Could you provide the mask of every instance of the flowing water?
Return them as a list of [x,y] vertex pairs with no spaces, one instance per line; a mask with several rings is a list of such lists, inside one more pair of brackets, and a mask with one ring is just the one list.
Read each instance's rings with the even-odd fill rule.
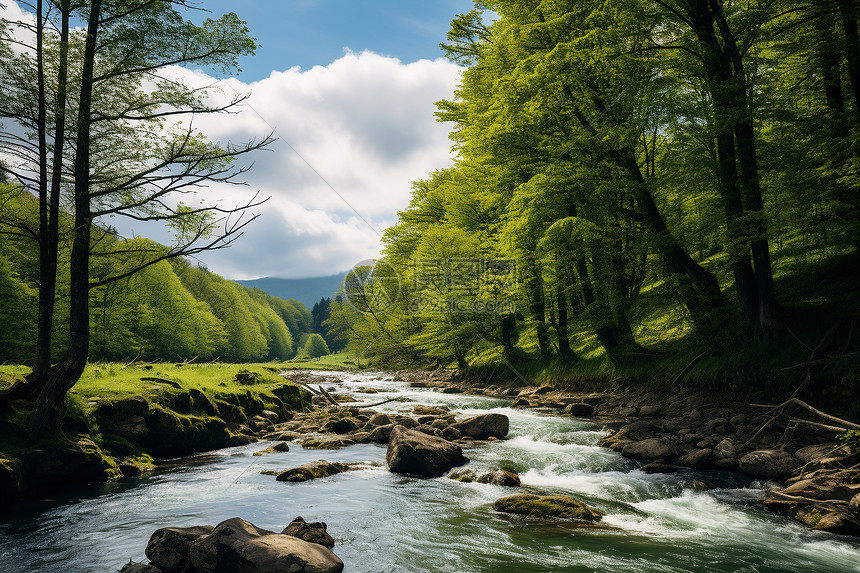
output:
[[[507,408],[511,401],[414,389],[383,374],[330,373],[342,381],[337,390],[345,393],[364,386],[381,390],[371,401],[404,393],[417,403],[445,404],[467,415],[493,411],[509,415],[512,429],[508,439],[464,448],[473,468],[506,468],[519,472],[524,485],[541,492],[570,494],[607,513],[599,527],[530,520],[494,513],[492,504],[497,498],[521,491],[487,484],[462,483],[445,478],[418,479],[390,474],[384,467],[385,447],[372,444],[351,446],[338,451],[304,450],[296,444],[289,452],[253,457],[266,443],[226,449],[178,463],[151,476],[103,485],[72,498],[22,503],[0,523],[0,572],[114,572],[130,560],[145,562],[144,549],[151,532],[160,527],[214,524],[231,517],[242,517],[263,528],[279,531],[296,516],[326,523],[336,542],[335,551],[350,573],[465,572],[687,572],[860,572],[860,540],[818,533],[755,506],[764,497],[764,485],[727,472],[688,472],[649,475],[637,469],[638,464],[595,444],[605,432],[590,422]],[[304,483],[278,482],[260,470],[279,470],[315,460],[376,462],[377,466]],[[376,408],[391,413],[409,405],[394,401]],[[693,482],[702,480],[713,488],[707,491],[694,491]]]

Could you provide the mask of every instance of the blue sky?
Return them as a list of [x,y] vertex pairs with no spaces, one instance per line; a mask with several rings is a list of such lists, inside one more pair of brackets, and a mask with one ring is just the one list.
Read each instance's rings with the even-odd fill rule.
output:
[[[268,276],[291,278],[326,276],[346,271],[360,261],[379,256],[382,231],[396,221],[396,214],[410,203],[412,183],[454,163],[449,132],[452,126],[435,121],[436,101],[453,99],[463,69],[444,59],[439,48],[456,14],[472,10],[472,0],[199,0],[197,5],[217,16],[235,10],[261,46],[256,55],[240,61],[243,71],[230,78],[212,77],[207,70],[168,67],[159,75],[197,87],[211,86],[210,98],[219,104],[240,94],[248,96],[238,113],[196,116],[192,122],[204,137],[223,145],[259,140],[273,132],[277,140],[267,150],[245,159],[254,166],[244,176],[245,187],[214,184],[199,191],[199,200],[228,207],[246,203],[254,194],[271,199],[254,212],[259,216],[230,248],[199,254],[199,260],[226,278],[250,279]],[[166,243],[171,240],[166,230],[119,218],[108,221],[124,236],[144,235]],[[14,21],[33,19],[26,4],[0,0],[0,16]],[[199,23],[206,14],[191,10],[184,15]],[[197,197],[184,197],[186,204]]]
[[343,56],[345,47],[357,53],[368,50],[380,55],[397,57],[404,63],[441,57],[440,42],[444,41],[452,19],[458,13],[468,12],[474,6],[470,0],[245,0],[239,2],[225,0],[202,0],[201,6],[216,14],[234,11],[246,22],[260,46],[255,57],[245,59],[241,62],[242,72],[237,76],[245,82],[266,78],[272,70],[283,70],[297,65],[306,70],[315,65],[326,65]]

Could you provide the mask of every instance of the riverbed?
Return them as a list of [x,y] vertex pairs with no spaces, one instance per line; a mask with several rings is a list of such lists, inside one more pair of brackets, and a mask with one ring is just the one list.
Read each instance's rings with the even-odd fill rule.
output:
[[[0,522],[0,572],[115,572],[130,560],[145,562],[144,547],[157,527],[214,524],[231,517],[241,517],[260,527],[279,531],[296,516],[327,523],[347,573],[466,572],[690,572],[860,572],[860,539],[815,532],[755,505],[764,498],[766,484],[729,472],[683,470],[673,474],[649,474],[638,469],[639,464],[596,444],[607,432],[592,422],[509,408],[510,400],[410,388],[385,373],[331,373],[338,393],[353,394],[359,388],[376,388],[380,394],[355,396],[369,402],[402,395],[414,402],[390,402],[374,409],[394,413],[416,404],[447,405],[465,415],[497,411],[510,417],[510,436],[501,442],[481,442],[463,448],[473,467],[517,471],[528,491],[570,494],[607,514],[599,526],[529,520],[495,513],[491,504],[500,497],[526,491],[441,478],[425,480],[390,474],[385,467],[385,446],[364,443],[339,450],[306,450],[296,443],[289,452],[252,456],[270,443],[257,443],[172,462],[150,476],[113,482],[53,500],[22,502]],[[304,483],[278,482],[260,471],[281,470],[319,459],[342,462],[367,462],[368,468]]]

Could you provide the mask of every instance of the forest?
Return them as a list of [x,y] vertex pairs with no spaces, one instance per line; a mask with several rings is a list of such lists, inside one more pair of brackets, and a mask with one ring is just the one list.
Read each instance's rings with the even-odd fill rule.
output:
[[[91,336],[88,359],[95,361],[133,359],[179,361],[187,360],[241,362],[291,359],[304,349],[310,333],[315,333],[311,312],[299,301],[281,299],[227,280],[182,258],[159,262],[123,279],[92,289],[89,302]],[[35,351],[38,279],[34,241],[5,234],[0,236],[0,296],[4,302],[0,312],[0,320],[5,325],[0,335],[0,362],[29,363]],[[167,250],[164,246],[143,238],[125,239],[108,233],[101,244],[114,250],[125,250],[127,255],[99,259],[91,266],[92,279],[120,274],[136,265],[142,249]],[[20,220],[38,218],[36,198],[19,188],[6,186],[2,193],[4,210],[15,212]],[[58,304],[55,311],[60,325],[69,314],[68,283],[68,252],[62,252],[58,274]],[[52,354],[56,362],[68,341],[68,331],[59,327],[54,334]]]
[[[455,19],[443,48],[450,59],[466,67],[454,99],[437,102],[437,118],[451,127],[456,163],[414,183],[411,202],[385,234],[383,262],[401,279],[396,286],[377,272],[365,304],[336,304],[330,321],[354,349],[385,363],[451,364],[526,372],[655,376],[665,369],[676,382],[682,373],[725,386],[732,380],[762,386],[772,371],[807,361],[832,361],[836,380],[857,383],[855,322],[858,316],[858,205],[858,115],[860,100],[860,44],[855,3],[846,0],[721,2],[706,1],[549,1],[495,0]],[[501,312],[425,311],[414,304],[416,298],[447,299],[458,278],[457,261],[514,261],[517,284],[503,292],[460,292],[459,299],[510,298],[516,310]],[[397,302],[389,309],[373,308],[380,295]]]

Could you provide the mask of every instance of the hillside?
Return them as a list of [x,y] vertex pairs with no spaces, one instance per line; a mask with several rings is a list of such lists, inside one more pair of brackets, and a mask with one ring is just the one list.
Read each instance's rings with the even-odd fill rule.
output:
[[286,300],[293,299],[300,301],[309,309],[322,298],[334,297],[344,277],[344,273],[329,276],[294,279],[271,277],[249,280],[234,281],[245,286],[258,288],[273,296]]

